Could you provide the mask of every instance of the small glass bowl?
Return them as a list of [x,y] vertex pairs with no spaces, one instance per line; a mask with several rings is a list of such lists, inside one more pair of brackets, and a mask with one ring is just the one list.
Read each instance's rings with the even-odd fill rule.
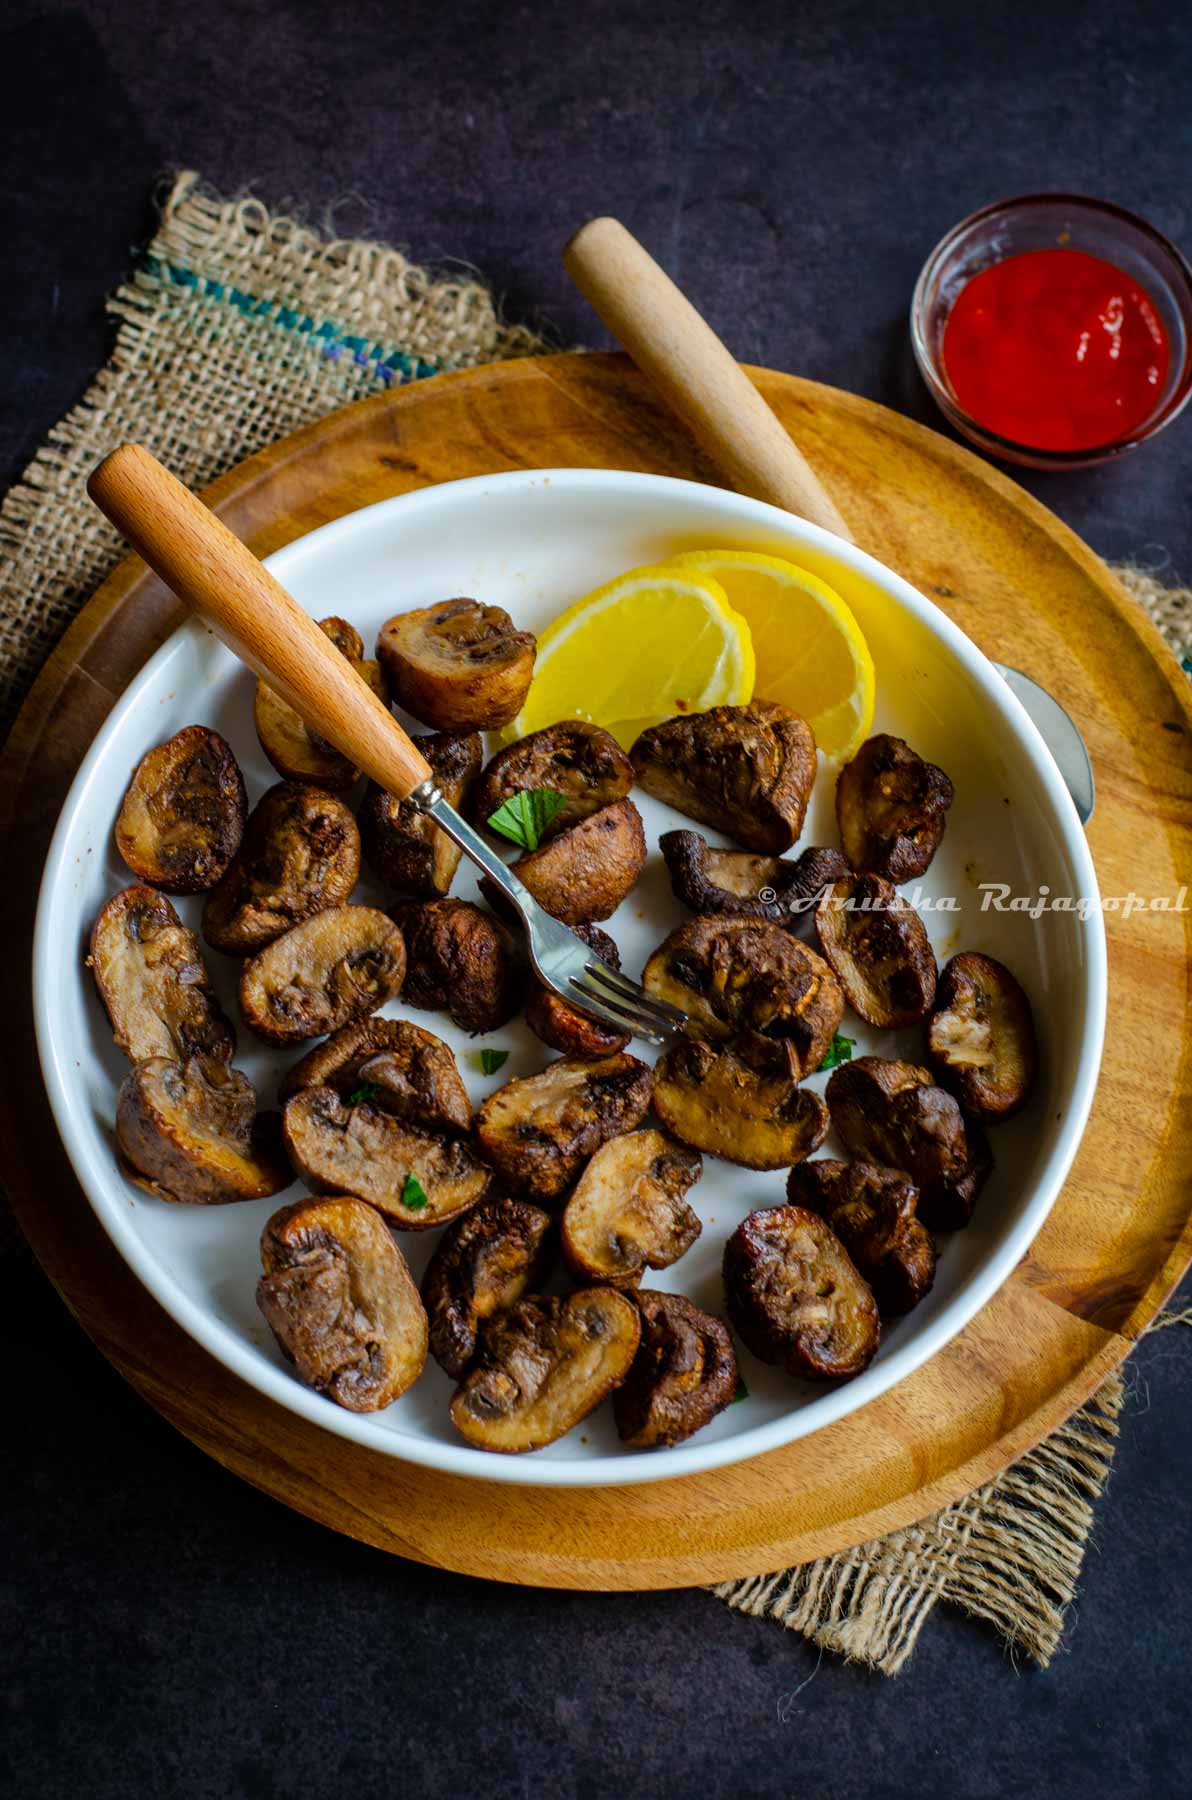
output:
[[[1192,268],[1172,243],[1140,217],[1107,202],[1070,194],[1039,194],[997,202],[978,211],[955,226],[932,250],[918,278],[911,305],[911,339],[920,371],[938,406],[956,429],[989,455],[1044,470],[1087,467],[1123,455],[1167,425],[1182,409],[1192,393]],[[1170,357],[1167,379],[1148,418],[1112,443],[1070,451],[1055,451],[1016,443],[986,429],[960,406],[945,373],[942,352],[944,327],[954,301],[969,278],[1018,252],[1067,246],[1095,255],[1121,268],[1149,295],[1169,339]]]

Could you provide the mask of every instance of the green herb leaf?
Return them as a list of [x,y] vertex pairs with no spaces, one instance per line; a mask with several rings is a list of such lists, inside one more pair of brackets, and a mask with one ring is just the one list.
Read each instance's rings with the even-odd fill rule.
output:
[[347,1105],[353,1105],[374,1100],[379,1094],[381,1090],[378,1086],[370,1082],[364,1082],[348,1096]]
[[491,1075],[497,1072],[508,1059],[510,1051],[499,1048],[482,1048],[471,1057],[473,1065],[486,1075]]
[[749,1396],[749,1391],[743,1377],[738,1373],[737,1386],[730,1404],[735,1404],[748,1398]]
[[405,1179],[400,1198],[402,1206],[409,1210],[419,1211],[425,1208],[429,1202],[428,1197],[415,1173],[409,1173]]
[[819,1066],[819,1071],[828,1071],[847,1061],[851,1060],[856,1041],[837,1032],[833,1038],[832,1042],[823,1060]]
[[567,804],[566,796],[549,788],[520,790],[507,800],[487,819],[488,827],[530,852],[537,849],[543,834]]

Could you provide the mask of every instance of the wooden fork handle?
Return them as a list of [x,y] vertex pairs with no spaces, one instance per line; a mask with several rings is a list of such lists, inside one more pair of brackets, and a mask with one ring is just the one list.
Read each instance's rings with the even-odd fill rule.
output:
[[738,491],[782,507],[852,542],[850,529],[804,456],[721,340],[645,249],[615,218],[594,218],[577,232],[564,251],[564,267],[603,321],[723,470]]
[[228,527],[143,447],[128,443],[110,454],[93,472],[87,486],[92,499],[163,581],[246,663],[288,702],[310,726],[389,792],[403,799],[432,773],[429,765],[389,710],[314,622]]

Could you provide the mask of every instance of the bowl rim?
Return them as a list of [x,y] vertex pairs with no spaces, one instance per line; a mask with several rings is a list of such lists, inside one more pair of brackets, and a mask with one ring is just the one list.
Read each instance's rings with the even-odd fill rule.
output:
[[[33,945],[33,1002],[38,1052],[54,1119],[83,1192],[122,1257],[165,1311],[210,1354],[256,1390],[322,1429],[399,1459],[453,1475],[523,1486],[605,1487],[671,1480],[736,1464],[788,1444],[856,1411],[910,1375],[963,1329],[1011,1274],[1044,1223],[1076,1156],[1094,1096],[1104,1039],[1107,991],[1106,938],[1100,904],[1092,904],[1084,921],[1084,1023],[1070,1099],[1055,1146],[1020,1217],[994,1252],[932,1323],[854,1380],[825,1390],[811,1404],[723,1439],[687,1443],[641,1455],[562,1460],[496,1456],[470,1447],[377,1430],[372,1415],[350,1413],[305,1386],[288,1370],[252,1356],[252,1348],[185,1291],[133,1227],[131,1208],[108,1204],[104,1190],[113,1170],[93,1155],[71,1092],[69,1050],[57,1041],[52,1008],[52,975],[58,944],[54,914],[68,841],[120,721],[187,637],[209,638],[205,626],[188,620],[154,652],[103,723],[75,776],[52,836],[40,887]],[[903,578],[854,545],[780,508],[707,484],[643,472],[562,467],[473,476],[410,491],[349,513],[292,542],[263,560],[282,583],[305,555],[348,540],[366,518],[447,507],[491,491],[541,490],[554,498],[585,490],[614,500],[628,488],[675,500],[714,497],[721,523],[766,526],[837,558],[920,621],[971,678],[1002,727],[1026,752],[1044,791],[1051,817],[1081,893],[1099,903],[1099,888],[1089,848],[1073,802],[1038,729],[991,662],[951,619]]]

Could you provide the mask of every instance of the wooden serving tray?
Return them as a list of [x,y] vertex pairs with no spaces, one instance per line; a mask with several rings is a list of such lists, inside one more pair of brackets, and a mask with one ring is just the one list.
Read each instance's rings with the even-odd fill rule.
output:
[[[40,875],[55,817],[83,754],[122,689],[181,617],[176,601],[132,558],[105,583],[64,638],[27,701],[0,764],[0,827],[7,835],[0,915],[11,952],[0,971],[11,1050],[0,1100],[5,1177],[18,1217],[49,1276],[102,1352],[164,1416],[235,1473],[314,1519],[385,1550],[445,1568],[513,1582],[599,1590],[681,1586],[768,1571],[844,1548],[915,1521],[985,1482],[1061,1423],[1123,1358],[1192,1256],[1192,1133],[1189,1129],[1188,913],[1109,914],[1110,1021],[1098,1095],[1074,1172],[1030,1253],[994,1299],[944,1351],[895,1389],[820,1433],[739,1466],[670,1482],[600,1490],[520,1488],[444,1476],[366,1450],[303,1421],[230,1375],[165,1315],[123,1264],[76,1185],[49,1112],[34,1051],[27,953]],[[750,373],[811,458],[863,545],[942,605],[985,651],[1040,678],[1079,721],[1096,766],[1097,804],[1089,835],[1104,895],[1174,895],[1192,871],[1192,709],[1187,682],[1155,631],[1091,552],[1041,505],[973,455],[906,419],[853,396],[767,370]],[[569,355],[507,363],[431,379],[351,406],[238,466],[206,491],[212,506],[261,554],[347,512],[427,483],[522,466],[612,466],[715,480],[715,474],[623,357]]]

